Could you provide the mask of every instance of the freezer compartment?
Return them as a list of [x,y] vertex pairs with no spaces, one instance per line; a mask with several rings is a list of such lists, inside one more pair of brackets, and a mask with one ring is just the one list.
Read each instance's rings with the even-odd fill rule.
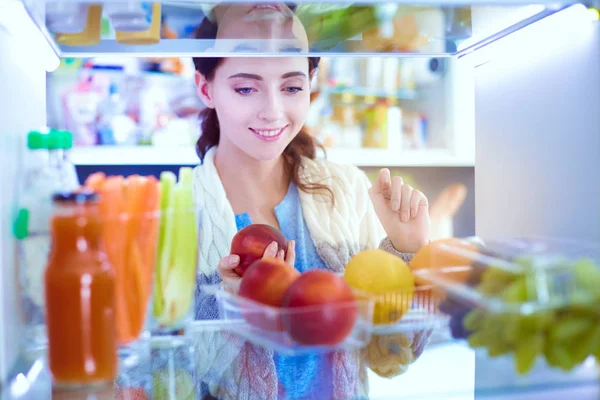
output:
[[440,244],[440,251],[464,260],[464,267],[421,270],[421,277],[443,289],[445,298],[440,304],[440,310],[450,316],[450,325],[454,338],[466,338],[472,347],[485,349],[489,357],[512,355],[516,372],[522,375],[527,374],[538,359],[543,359],[549,366],[568,371],[581,364],[589,357],[600,358],[600,269],[598,263],[600,253],[597,246],[580,242],[541,238],[523,238],[491,241],[475,250]]

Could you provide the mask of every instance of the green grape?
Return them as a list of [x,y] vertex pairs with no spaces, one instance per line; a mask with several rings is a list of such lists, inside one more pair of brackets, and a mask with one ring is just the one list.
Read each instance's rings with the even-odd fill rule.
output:
[[590,292],[596,296],[600,296],[600,268],[590,259],[584,259],[579,260],[573,265],[573,269],[578,287]]
[[526,336],[530,334],[536,334],[548,330],[552,325],[554,321],[554,313],[551,311],[541,311],[533,314],[532,315],[522,316],[519,321],[519,328],[518,326],[520,336]]
[[512,261],[515,263],[519,265],[526,271],[530,271],[534,269],[536,263],[534,258],[530,256],[518,256]]
[[527,373],[532,368],[537,357],[544,349],[544,339],[543,335],[533,335],[522,340],[517,346],[515,353],[515,360],[517,372],[522,375]]
[[522,318],[519,314],[513,313],[504,314],[504,320],[502,330],[502,338],[505,342],[513,344],[519,340],[520,333],[520,329],[519,329]]
[[560,317],[567,315],[571,317],[576,317],[584,319],[593,319],[597,320],[600,319],[600,309],[598,304],[590,303],[585,303],[573,304],[563,308],[559,311]]
[[550,365],[568,371],[572,369],[575,364],[572,358],[569,354],[568,348],[570,344],[557,343],[553,342],[548,342],[544,348],[544,352],[546,359]]
[[510,352],[513,350],[513,346],[509,343],[506,342],[502,340],[497,340],[492,343],[490,343],[487,347],[488,352],[488,356],[493,358]]
[[563,341],[568,341],[582,334],[593,327],[594,322],[590,319],[575,317],[570,318],[563,318],[555,323],[550,329],[550,336],[552,340],[556,342]]
[[600,346],[598,346],[593,352],[593,354],[597,361],[600,362]]
[[486,337],[485,332],[481,331],[477,331],[468,336],[468,340],[467,338],[469,345],[473,348],[477,348],[484,347],[486,342]]
[[517,278],[517,275],[497,267],[489,266],[482,275],[481,283],[478,285],[477,289],[484,294],[493,296],[500,293]]
[[524,276],[523,276],[511,283],[502,293],[502,299],[507,302],[512,303],[521,303],[527,301],[527,284],[526,280]]
[[466,329],[471,331],[475,331],[481,328],[483,318],[485,317],[482,311],[476,309],[471,311],[464,317],[463,321],[463,325]]
[[505,315],[503,314],[496,314],[489,313],[485,317],[482,323],[481,331],[485,332],[486,336],[486,343],[494,343],[503,339],[503,335]]
[[593,353],[594,349],[600,347],[600,324],[597,323],[591,327],[591,329],[587,331],[582,335],[573,341],[571,351],[574,361],[578,364],[582,363],[589,355]]

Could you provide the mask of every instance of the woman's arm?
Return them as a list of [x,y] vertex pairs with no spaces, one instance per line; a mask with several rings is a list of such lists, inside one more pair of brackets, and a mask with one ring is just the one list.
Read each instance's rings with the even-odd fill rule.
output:
[[[403,374],[407,370],[409,365],[416,361],[420,356],[431,335],[431,330],[423,330],[406,334],[402,333],[381,335],[373,335],[371,341],[362,353],[367,367],[380,376],[390,378]],[[414,254],[402,252],[397,250],[383,228],[373,206],[369,200],[361,226],[361,235],[365,240],[363,248],[379,248],[397,256],[409,264]],[[366,174],[362,173],[361,186],[358,190],[363,193],[362,196],[368,198],[368,194],[371,184]]]

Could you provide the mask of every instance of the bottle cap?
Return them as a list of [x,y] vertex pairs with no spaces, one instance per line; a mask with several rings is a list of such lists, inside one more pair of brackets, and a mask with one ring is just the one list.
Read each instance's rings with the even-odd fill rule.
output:
[[32,131],[28,133],[27,140],[27,145],[28,149],[32,150],[43,149],[48,149],[48,136],[40,131]]
[[72,148],[73,146],[73,136],[71,132],[65,130],[61,130],[60,132],[59,130],[59,148],[67,150]]
[[60,136],[61,136],[58,130],[54,129],[50,129],[49,133],[48,134],[48,149],[53,150],[59,149],[60,147]]
[[19,209],[16,219],[13,226],[13,232],[16,239],[22,240],[28,237],[29,235],[28,227],[29,223],[29,210],[25,209]]

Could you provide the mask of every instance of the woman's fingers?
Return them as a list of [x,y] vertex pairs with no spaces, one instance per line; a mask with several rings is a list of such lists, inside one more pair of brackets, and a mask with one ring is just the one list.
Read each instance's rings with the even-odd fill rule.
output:
[[217,268],[217,272],[221,277],[224,282],[234,280],[240,279],[240,276],[233,270],[238,266],[241,258],[237,255],[228,255],[230,256],[223,257],[220,261]]
[[265,250],[263,254],[263,258],[277,258],[278,256],[278,244],[277,242],[273,242],[269,244],[269,245]]
[[400,217],[403,222],[408,222],[410,218],[411,195],[413,191],[413,189],[410,185],[404,184],[401,189],[401,203],[399,211],[400,213]]
[[391,193],[390,204],[392,211],[399,211],[401,206],[402,196],[402,191],[403,181],[402,177],[398,176],[393,176],[391,183]]
[[420,206],[426,206],[427,204],[427,200],[424,194],[421,192],[417,190],[413,190],[411,195],[410,204],[410,218],[416,218],[418,214]]
[[295,252],[295,241],[291,239],[288,243],[287,253],[285,259],[286,263],[294,268],[296,255]]

